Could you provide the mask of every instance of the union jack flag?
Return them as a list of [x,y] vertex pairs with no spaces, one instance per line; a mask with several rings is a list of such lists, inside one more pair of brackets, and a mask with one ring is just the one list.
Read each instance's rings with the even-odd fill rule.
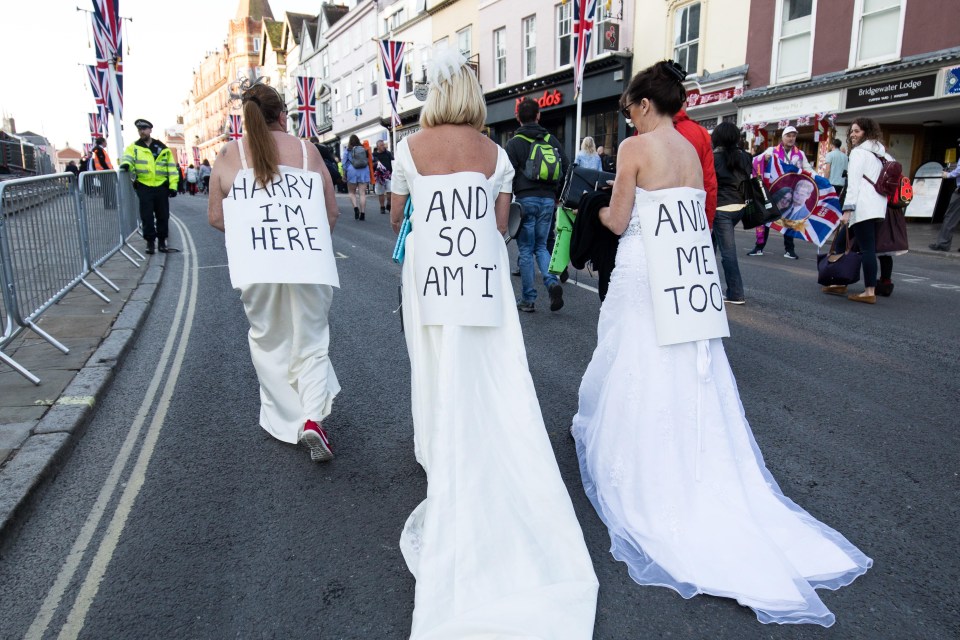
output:
[[91,138],[95,139],[101,135],[106,136],[106,132],[101,113],[88,113],[88,120]]
[[194,160],[194,164],[199,167],[200,161],[200,152],[199,147],[195,146],[192,147],[192,148]]
[[401,123],[398,109],[398,97],[402,72],[405,43],[397,41],[380,40],[380,52],[384,70],[387,92],[392,107],[392,122],[395,126]]
[[[790,195],[790,203],[783,218],[776,220],[770,225],[771,229],[784,235],[814,243],[820,248],[838,225],[841,216],[839,196],[828,179],[800,169],[798,165],[803,161],[798,157],[791,157],[797,164],[788,163],[782,151],[782,147],[778,146],[769,153],[765,153],[754,160],[755,174],[761,176],[775,207],[780,199]],[[812,182],[816,189],[803,190],[796,188],[802,182]],[[803,202],[793,202],[794,195],[798,193],[808,198]],[[809,204],[815,196],[811,210]]]
[[[109,111],[122,118],[123,96],[123,70],[120,54],[122,47],[122,37],[120,29],[120,19],[117,10],[118,0],[93,0],[94,6],[94,13],[92,19],[97,73],[104,102],[109,107]],[[109,60],[115,60],[115,73],[119,105],[114,106],[110,88]],[[102,21],[100,16],[107,16]],[[103,5],[102,9],[97,7]]]
[[85,156],[89,156],[92,152],[94,144],[90,143],[83,143],[83,155]]
[[228,116],[227,124],[228,128],[227,134],[229,140],[236,140],[241,138],[243,134],[242,121],[242,115],[236,115],[232,114]]
[[572,23],[572,43],[574,55],[574,95],[578,96],[582,88],[583,73],[588,55],[592,33],[594,28],[594,20],[596,8],[596,0],[574,0]]
[[316,111],[315,79],[307,76],[297,76],[296,80],[298,99],[298,107],[299,117],[298,136],[303,139],[318,135],[315,117]]

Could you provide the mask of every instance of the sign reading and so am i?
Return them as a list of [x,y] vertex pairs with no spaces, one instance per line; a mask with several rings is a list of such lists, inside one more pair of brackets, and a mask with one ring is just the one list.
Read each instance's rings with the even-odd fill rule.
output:
[[729,330],[715,256],[704,207],[705,193],[701,190],[678,188],[665,190],[663,194],[638,193],[636,197],[643,231],[642,235],[646,256],[658,344],[662,346],[729,336]]
[[231,282],[234,288],[260,283],[326,284],[340,287],[325,204],[322,179],[319,174],[295,168],[280,166],[280,173],[265,185],[256,182],[252,169],[245,169],[238,174],[223,203],[226,244]]
[[413,236],[416,247],[413,260],[423,325],[499,326],[502,320],[503,296],[501,254],[504,240],[497,231],[494,206],[495,196],[490,182],[481,173],[461,172],[449,175],[419,176],[413,200]]

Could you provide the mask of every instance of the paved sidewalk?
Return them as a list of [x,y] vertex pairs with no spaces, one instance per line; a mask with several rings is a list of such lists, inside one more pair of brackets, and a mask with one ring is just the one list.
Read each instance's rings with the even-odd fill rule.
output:
[[105,392],[116,368],[120,365],[146,316],[161,279],[166,256],[158,253],[137,267],[117,253],[100,268],[121,290],[115,293],[94,275],[87,280],[111,299],[107,304],[80,284],[61,301],[44,312],[36,324],[70,349],[70,354],[64,354],[30,331],[24,331],[4,349],[6,353],[41,379],[41,385],[35,385],[4,364],[0,362],[0,534],[11,523],[34,489],[47,474],[54,473],[59,463],[82,434],[93,408]]
[[[30,332],[25,332],[4,351],[43,380],[37,387],[0,362],[0,534],[10,524],[33,490],[47,474],[54,473],[62,457],[68,454],[75,439],[81,436],[93,408],[102,396],[146,317],[162,276],[166,256],[158,254],[137,268],[118,254],[104,265],[103,270],[122,290],[115,294],[93,276],[89,279],[112,299],[108,305],[82,287],[77,287],[62,301],[45,312],[39,320],[40,326],[69,347],[72,351],[66,356]],[[926,247],[935,239],[940,224],[908,223],[911,252],[941,259],[960,259],[960,240],[951,252],[935,252]],[[338,202],[346,199],[345,194],[338,194]],[[374,214],[380,208],[373,199]]]

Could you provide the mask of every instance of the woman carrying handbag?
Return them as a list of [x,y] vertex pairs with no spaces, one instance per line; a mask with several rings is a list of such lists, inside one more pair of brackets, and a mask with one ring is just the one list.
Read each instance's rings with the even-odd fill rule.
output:
[[[886,217],[888,199],[874,188],[883,167],[880,157],[889,161],[893,160],[879,141],[880,133],[879,125],[871,118],[856,118],[850,128],[849,142],[852,149],[848,169],[848,185],[843,209],[842,224],[848,224],[861,252],[864,288],[862,293],[846,295],[848,300],[875,305],[878,274],[877,243],[877,230]],[[827,285],[822,288],[823,292],[834,295],[848,294],[846,285]],[[845,251],[845,238],[837,237],[843,244],[838,250]]]

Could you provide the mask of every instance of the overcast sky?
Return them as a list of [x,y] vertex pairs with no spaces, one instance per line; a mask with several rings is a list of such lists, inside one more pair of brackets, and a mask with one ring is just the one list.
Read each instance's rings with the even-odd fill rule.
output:
[[[0,111],[15,118],[18,131],[30,130],[44,135],[60,149],[67,143],[78,149],[89,140],[87,113],[94,111],[93,97],[83,65],[94,64],[89,13],[77,11],[77,7],[92,9],[91,0],[4,0],[2,9],[3,41],[6,57],[0,91]],[[133,121],[145,117],[155,125],[157,134],[174,123],[191,85],[192,73],[208,50],[217,49],[227,37],[229,20],[235,16],[239,0],[169,0],[159,3],[142,0],[120,0],[120,15],[133,21],[125,21],[124,46],[124,138],[129,142],[136,134]],[[316,13],[322,0],[269,0],[274,17],[280,20],[285,11]],[[112,152],[117,146],[110,139],[109,147]]]

